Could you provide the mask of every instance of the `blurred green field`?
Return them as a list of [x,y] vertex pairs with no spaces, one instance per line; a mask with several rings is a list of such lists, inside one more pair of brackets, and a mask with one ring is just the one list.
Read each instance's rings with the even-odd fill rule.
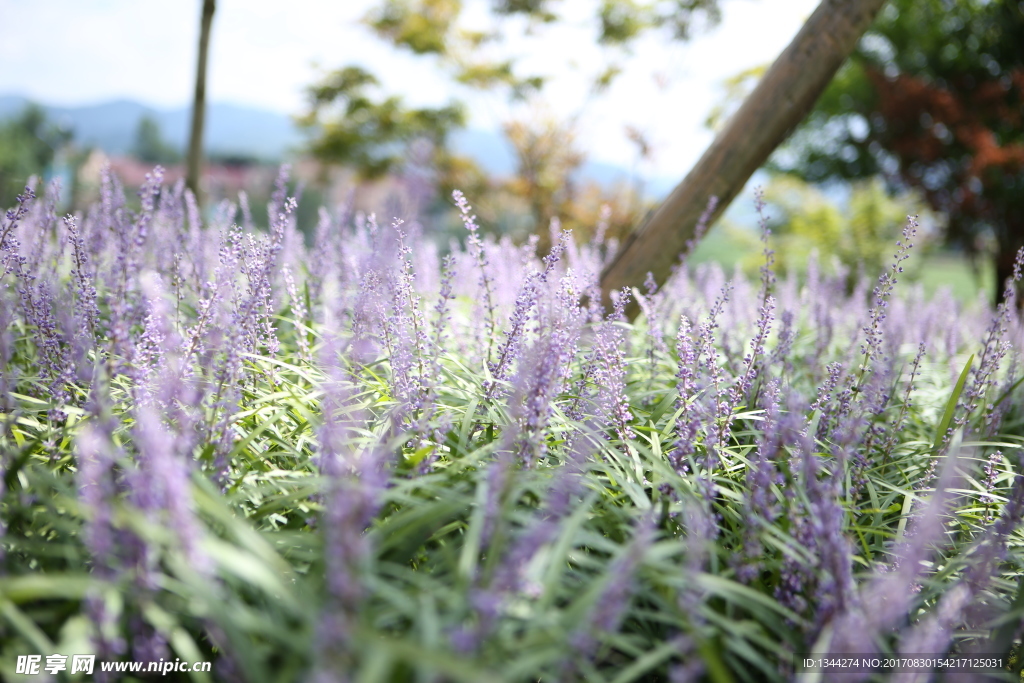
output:
[[915,280],[923,284],[926,291],[930,294],[943,287],[949,287],[957,299],[963,301],[975,301],[981,296],[988,302],[994,295],[994,276],[991,265],[987,262],[978,261],[975,269],[967,257],[955,252],[937,251],[923,257],[920,269],[914,273]]
[[[947,286],[957,300],[965,303],[978,301],[980,296],[986,301],[991,300],[994,290],[992,269],[989,263],[979,259],[974,266],[964,254],[932,247],[922,252],[914,253],[906,265],[905,282],[920,283],[929,296]],[[755,277],[762,260],[762,246],[757,236],[752,230],[726,223],[716,225],[709,231],[690,259],[691,264],[718,262],[729,274],[738,267]]]

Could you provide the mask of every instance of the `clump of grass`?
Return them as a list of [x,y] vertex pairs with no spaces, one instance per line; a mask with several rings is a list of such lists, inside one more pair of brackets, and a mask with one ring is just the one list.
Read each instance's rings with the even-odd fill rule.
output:
[[[726,277],[718,267],[680,268],[664,286],[620,294],[613,312],[596,309],[597,274],[610,256],[604,243],[574,244],[568,235],[544,260],[524,247],[481,237],[465,197],[455,197],[468,225],[467,244],[442,255],[418,224],[325,212],[311,249],[297,236],[282,174],[265,234],[235,227],[236,206],[224,203],[204,226],[186,189],[162,186],[158,170],[143,189],[140,213],[128,212],[115,178],[105,176],[101,201],[86,215],[57,220],[48,202],[23,194],[2,225],[3,289],[0,293],[1,421],[0,673],[13,677],[17,655],[93,652],[102,660],[213,660],[215,680],[503,681],[790,680],[799,654],[1012,652],[1021,620],[1022,416],[1017,408],[1021,328],[1013,297],[997,312],[962,308],[946,296],[927,300],[897,283],[913,242],[913,220],[877,287],[866,281],[850,294],[842,278],[774,279],[769,246],[760,284]],[[630,324],[620,314],[629,296],[642,296],[643,319]]]

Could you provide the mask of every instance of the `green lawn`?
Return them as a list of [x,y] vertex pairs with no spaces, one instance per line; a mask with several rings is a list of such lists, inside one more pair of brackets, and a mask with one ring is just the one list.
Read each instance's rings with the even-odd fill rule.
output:
[[[913,254],[907,265],[907,282],[922,283],[929,297],[943,287],[949,287],[957,301],[970,302],[977,300],[980,291],[984,291],[986,297],[991,297],[993,292],[992,272],[990,264],[979,260],[975,269],[968,258],[960,253],[932,248],[923,255],[919,253]],[[762,246],[755,233],[745,228],[726,224],[718,224],[709,231],[690,259],[691,264],[718,262],[730,275],[738,265],[750,275],[755,275],[761,263]]]

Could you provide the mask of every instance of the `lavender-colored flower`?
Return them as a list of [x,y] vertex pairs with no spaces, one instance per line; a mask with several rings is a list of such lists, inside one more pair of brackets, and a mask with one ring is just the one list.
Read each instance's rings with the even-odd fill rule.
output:
[[[673,666],[670,672],[670,683],[695,683],[704,679],[702,677],[706,671],[703,660],[697,658],[696,653],[692,647],[686,649],[683,657],[685,663]],[[688,657],[689,661],[685,661]]]
[[659,313],[662,306],[663,295],[659,295],[658,288],[652,273],[648,272],[645,282],[646,295],[642,295],[638,293],[637,300],[645,319],[648,343],[647,354],[649,362],[652,381],[656,372],[656,354],[661,353],[667,353],[667,348],[664,342],[664,333]]
[[793,344],[796,338],[796,331],[794,327],[794,313],[790,310],[783,310],[780,316],[780,327],[777,341],[764,366],[782,365],[781,371],[784,376],[792,376],[794,367],[791,355]]
[[397,409],[396,417],[409,413],[421,413],[429,401],[429,387],[433,384],[427,375],[428,343],[426,324],[414,286],[415,278],[408,256],[411,252],[405,241],[407,236],[400,228],[401,221],[396,221],[393,227],[398,233],[397,241],[399,265],[398,271],[391,280],[393,294],[390,309],[386,314],[381,310],[381,326],[384,332],[391,359],[392,378],[395,395],[401,402]]
[[719,203],[719,198],[713,195],[709,197],[708,201],[704,210],[698,219],[695,225],[693,237],[687,242],[680,260],[684,261],[690,257],[700,243],[709,227],[710,219],[717,208]]
[[[129,577],[136,591],[148,596],[159,589],[154,569],[158,559],[156,548],[133,531],[122,529],[115,521],[113,506],[126,488],[129,501],[152,521],[176,528],[191,566],[200,570],[205,567],[205,559],[197,550],[198,535],[191,511],[188,479],[181,468],[185,465],[172,454],[172,440],[162,431],[155,413],[149,409],[142,409],[136,429],[136,440],[139,451],[136,467],[130,467],[127,455],[115,446],[111,437],[113,425],[106,409],[98,409],[97,426],[90,425],[81,431],[76,441],[76,457],[78,464],[79,498],[87,512],[85,539],[93,561],[95,574],[107,580]],[[132,654],[137,660],[145,661],[166,657],[166,643],[158,632],[140,622],[132,631]],[[118,655],[126,649],[123,641],[110,639],[105,635],[111,631],[102,599],[94,595],[87,600],[87,610],[94,622],[98,639],[96,646],[100,653]],[[118,476],[118,470],[127,467],[126,476]]]
[[[322,212],[310,251],[299,240],[285,172],[279,175],[269,207],[271,231],[253,232],[248,198],[211,207],[208,225],[183,183],[162,188],[158,171],[145,183],[136,212],[107,168],[95,209],[59,222],[55,190],[36,202],[30,189],[0,224],[0,424],[12,444],[27,435],[41,440],[21,467],[77,477],[85,560],[104,585],[128,587],[127,609],[115,614],[97,593],[82,603],[106,656],[161,657],[167,636],[139,620],[139,603],[163,603],[162,564],[178,551],[190,567],[208,571],[202,524],[192,507],[192,463],[224,487],[260,494],[267,478],[257,470],[288,457],[274,441],[294,422],[300,452],[313,451],[306,468],[324,485],[312,502],[323,514],[304,513],[312,533],[321,534],[324,581],[311,680],[341,680],[364,664],[354,634],[378,630],[377,583],[371,582],[373,520],[441,481],[477,482],[482,510],[479,565],[453,599],[438,603],[453,651],[488,661],[523,624],[527,628],[594,566],[572,549],[563,582],[544,583],[569,518],[582,525],[589,560],[609,546],[590,542],[595,516],[573,514],[581,493],[607,475],[610,488],[593,513],[622,515],[649,499],[665,516],[662,527],[613,553],[600,580],[614,579],[567,647],[567,658],[595,657],[608,629],[641,641],[648,612],[629,610],[643,548],[659,534],[680,535],[679,619],[677,662],[663,664],[679,680],[700,675],[696,644],[721,628],[722,600],[711,600],[702,572],[723,573],[799,614],[791,625],[804,641],[834,653],[867,652],[897,644],[904,653],[947,646],[954,629],[990,623],[1006,589],[1006,564],[1024,509],[1024,485],[999,452],[979,451],[974,488],[953,485],[960,443],[987,441],[1013,416],[1023,337],[1014,303],[995,310],[894,288],[914,227],[910,220],[892,266],[877,283],[840,266],[826,275],[812,256],[805,277],[774,278],[765,207],[760,206],[765,258],[761,279],[729,278],[719,265],[678,266],[664,284],[649,278],[639,300],[647,330],[626,322],[622,291],[610,316],[600,306],[599,272],[614,247],[606,238],[608,210],[589,245],[555,235],[553,252],[540,260],[536,235],[522,244],[482,234],[463,196],[454,195],[468,234],[465,243],[435,244],[416,221],[378,226],[376,215]],[[919,423],[941,415],[943,399],[972,351],[977,357],[944,445],[936,454],[920,441]],[[320,425],[306,441],[302,409],[280,411],[262,427],[264,405],[288,390],[288,406],[319,401]],[[976,525],[973,545],[943,526],[955,494],[959,490]],[[912,507],[895,541],[892,482],[899,477]],[[117,509],[134,508],[144,525],[169,531],[151,539],[121,524]],[[888,528],[854,549],[851,532],[870,517]],[[279,342],[277,314],[287,307],[296,323]],[[391,472],[391,453],[429,454]],[[218,651],[232,644],[211,626],[205,638]],[[50,423],[30,416],[41,399],[51,404]],[[592,478],[583,474],[593,454],[609,459]],[[462,542],[450,525],[437,537],[442,545]],[[110,636],[126,626],[136,632],[129,643]],[[65,435],[74,439],[70,463],[59,445]],[[928,462],[942,468],[934,495]],[[579,674],[555,663],[555,679]],[[383,495],[393,479],[404,493]],[[663,371],[670,356],[676,381]]]
[[496,306],[492,292],[493,284],[486,252],[480,237],[475,215],[471,215],[471,208],[461,191],[454,190],[452,195],[455,202],[460,211],[460,216],[469,234],[468,241],[468,249],[480,272],[479,285],[483,292],[483,302],[486,316],[484,320],[484,335],[487,342],[486,362],[491,363],[491,342],[497,327],[496,318]]
[[455,259],[452,255],[447,255],[442,262],[442,270],[443,274],[441,279],[437,302],[434,307],[436,317],[432,326],[433,332],[434,359],[436,363],[445,342],[447,331],[451,324],[451,317],[450,306],[454,295],[453,280],[456,274]]
[[307,332],[304,328],[309,314],[303,297],[299,296],[293,275],[288,264],[284,264],[281,269],[281,273],[289,298],[296,339],[299,349],[300,358],[307,361],[311,360],[311,354]]
[[774,252],[769,245],[771,231],[768,224],[770,219],[765,212],[766,206],[763,189],[759,187],[754,189],[755,199],[755,208],[758,215],[758,222],[761,232],[761,238],[765,263],[760,269],[761,277],[761,293],[760,298],[763,302],[770,296],[777,280],[774,271]]
[[17,206],[7,211],[6,222],[0,225],[0,256],[3,266],[3,273],[0,279],[6,287],[11,285],[7,281],[10,275],[18,297],[23,320],[34,332],[40,368],[48,381],[49,398],[54,405],[50,417],[57,422],[65,418],[60,408],[70,400],[67,385],[74,375],[69,336],[72,331],[63,329],[55,314],[56,305],[51,287],[52,278],[39,278],[30,263],[30,259],[22,254],[22,246],[16,231],[19,225],[29,214],[35,194],[30,187],[26,187],[24,193],[18,196]]
[[[683,567],[684,575],[692,578],[707,570],[718,532],[715,518],[706,501],[690,499],[684,503],[684,517],[686,534],[682,541],[685,546],[686,553]],[[692,626],[697,627],[701,626],[704,620],[700,610],[707,596],[707,590],[694,582],[680,591],[677,597],[678,605],[682,613],[688,617]]]
[[139,616],[134,615],[129,621],[129,627],[132,634],[132,640],[131,655],[133,660],[146,663],[159,662],[170,657],[170,651],[166,638],[150,624],[145,621]]
[[869,313],[869,323],[863,330],[867,339],[860,349],[865,358],[860,370],[863,375],[874,360],[882,356],[883,327],[887,317],[887,309],[893,289],[898,280],[897,276],[903,272],[902,263],[908,258],[918,226],[917,217],[908,215],[906,224],[902,232],[902,240],[896,243],[897,251],[894,255],[894,260],[890,269],[881,275],[873,294],[873,304]]
[[324,394],[317,463],[325,480],[323,532],[327,585],[329,598],[318,629],[318,648],[322,666],[334,659],[333,652],[351,655],[350,643],[351,630],[364,594],[361,567],[369,552],[365,531],[376,512],[385,483],[387,464],[382,447],[374,444],[360,450],[352,443],[361,414],[352,407],[353,392],[347,372],[338,362],[339,340],[331,336],[321,351],[321,360],[328,373],[323,387]]
[[983,469],[984,477],[982,481],[982,485],[984,490],[980,497],[985,507],[985,514],[983,518],[984,525],[988,525],[992,523],[993,519],[991,505],[996,502],[996,497],[994,493],[996,486],[996,481],[999,474],[999,467],[1002,462],[1003,456],[1001,450],[995,450],[988,458],[985,462]]
[[755,378],[759,373],[765,353],[765,346],[771,327],[775,305],[774,297],[768,296],[761,307],[754,338],[750,342],[750,353],[744,357],[744,370],[731,391],[726,430],[731,422],[733,413],[748,394]]
[[569,641],[580,656],[591,656],[597,644],[596,636],[617,631],[628,609],[636,572],[655,536],[655,528],[652,516],[647,516],[638,521],[632,540],[610,564],[607,571],[607,585],[598,598],[586,618],[582,620],[586,627],[578,628],[574,634],[570,636]]
[[712,306],[706,321],[698,326],[699,350],[699,359],[705,374],[708,379],[709,393],[708,399],[714,403],[711,412],[713,418],[708,421],[707,436],[705,443],[707,450],[705,467],[709,470],[713,468],[718,458],[717,452],[724,447],[729,435],[728,426],[724,423],[731,415],[725,384],[726,378],[721,363],[721,358],[715,343],[715,331],[718,327],[720,315],[731,294],[731,284],[727,284],[721,291]]
[[527,351],[514,382],[514,389],[510,401],[510,412],[521,424],[519,455],[526,466],[530,466],[545,456],[547,449],[546,427],[555,409],[555,401],[566,378],[566,370],[576,350],[576,344],[581,331],[582,315],[568,312],[567,318],[546,326],[532,346]]
[[115,462],[112,452],[102,435],[94,427],[85,427],[79,434],[76,441],[76,455],[78,462],[78,480],[79,498],[88,515],[84,536],[86,545],[96,562],[96,571],[101,576],[111,576],[114,570],[115,534],[113,523],[112,503],[116,493],[113,470]]
[[[892,551],[895,562],[893,567],[876,571],[870,579],[864,581],[857,600],[846,603],[843,609],[832,617],[832,636],[828,649],[829,654],[839,655],[851,653],[871,654],[878,651],[879,639],[907,615],[917,595],[914,589],[944,530],[943,520],[953,499],[953,492],[958,486],[958,452],[954,449],[946,455],[934,494],[909,522],[904,536]],[[851,677],[851,680],[863,680],[864,676]]]
[[175,441],[182,438],[188,440],[189,434],[180,436],[170,433],[161,423],[159,414],[152,405],[143,405],[137,411],[136,424],[134,436],[138,453],[137,459],[138,467],[131,478],[133,499],[142,511],[150,516],[152,520],[174,529],[185,557],[193,570],[204,572],[209,568],[210,562],[200,549],[201,528],[194,511],[189,472],[189,463],[175,446]]
[[676,406],[679,414],[676,420],[676,443],[670,457],[676,470],[681,473],[685,472],[686,466],[683,459],[694,452],[700,424],[698,412],[696,408],[697,389],[698,356],[691,339],[691,325],[685,315],[681,317],[676,339],[676,348],[678,360],[676,376],[678,380]]
[[[513,542],[503,557],[490,584],[483,588],[479,583],[480,577],[475,575],[470,602],[474,619],[472,624],[465,624],[455,630],[450,637],[453,649],[463,654],[475,651],[484,639],[491,634],[505,602],[515,596],[524,595],[531,599],[539,597],[542,587],[528,579],[526,572],[539,551],[554,540],[560,529],[560,524],[572,511],[572,505],[579,495],[584,484],[583,476],[589,451],[596,448],[600,439],[593,424],[587,424],[579,438],[574,440],[565,464],[555,469],[548,487],[544,506],[525,529]],[[507,480],[509,459],[505,456],[493,464],[487,485],[496,494]]]
[[759,535],[761,529],[774,523],[781,511],[772,491],[773,487],[785,483],[776,463],[781,455],[786,436],[779,424],[781,416],[779,380],[773,379],[767,383],[764,395],[765,415],[756,449],[751,457],[746,476],[747,489],[744,504],[744,539],[741,551],[737,556],[735,566],[739,580],[748,583],[754,580],[760,572],[760,562],[762,551]]
[[73,263],[71,273],[75,288],[75,311],[83,326],[81,333],[91,336],[97,334],[100,314],[97,305],[97,291],[95,285],[95,276],[89,267],[89,256],[77,226],[77,219],[71,215],[67,215],[64,219],[73,253]]
[[20,267],[24,265],[25,261],[18,253],[20,246],[15,230],[21,220],[27,216],[33,201],[36,196],[31,187],[25,187],[24,193],[17,195],[15,207],[8,210],[5,216],[6,222],[0,226],[0,250],[3,254],[4,276],[10,274],[15,266]]
[[[936,608],[920,623],[902,637],[899,644],[899,655],[905,657],[946,652],[949,648],[953,628],[957,625],[971,598],[971,591],[964,585],[958,584],[942,595]],[[898,671],[889,679],[895,683],[916,683],[931,680],[931,672],[913,671]]]
[[620,327],[614,322],[622,313],[628,300],[628,292],[624,289],[616,298],[610,319],[604,322],[595,333],[592,342],[595,355],[594,364],[594,378],[598,387],[597,405],[622,442],[628,442],[634,435],[629,425],[633,417],[625,389],[626,372],[624,351],[625,337]]
[[600,206],[598,221],[590,243],[593,248],[599,248],[604,245],[606,234],[611,222],[612,214],[612,207],[606,203]]
[[[976,552],[972,554],[970,567],[966,573],[965,580],[974,594],[987,586],[991,580],[994,567],[1006,554],[1006,543],[1009,536],[1019,525],[1024,517],[1024,475],[1016,474],[1006,502],[1000,517],[995,524],[987,527],[987,532],[983,537]],[[995,463],[1002,459],[1002,454],[997,451],[989,461],[986,468],[988,472],[985,484],[990,492],[994,487],[995,473]],[[991,498],[992,494],[987,492],[986,497]]]
[[503,343],[499,346],[497,358],[493,363],[487,363],[492,378],[485,386],[487,398],[492,398],[498,390],[500,383],[508,379],[511,366],[518,357],[526,327],[541,292],[541,287],[546,285],[567,244],[569,233],[565,232],[544,260],[544,269],[539,273],[531,272],[526,278],[516,300],[515,305]]
[[[1005,339],[1008,331],[1012,306],[1016,298],[1017,285],[1020,281],[1024,267],[1024,247],[1017,253],[1014,263],[1012,275],[1005,284],[1004,301],[998,307],[986,332],[985,340],[976,369],[972,369],[972,381],[964,392],[959,404],[955,430],[963,427],[981,403],[988,392],[995,384],[995,377],[1003,359],[1010,349],[1010,345]],[[987,412],[990,417],[995,410],[990,408]]]
[[915,382],[920,370],[920,365],[926,350],[926,344],[922,341],[918,347],[918,351],[912,363],[899,413],[889,426],[887,435],[882,450],[886,459],[890,458],[897,444],[898,436],[902,430],[908,413],[913,404],[912,395],[915,389]]

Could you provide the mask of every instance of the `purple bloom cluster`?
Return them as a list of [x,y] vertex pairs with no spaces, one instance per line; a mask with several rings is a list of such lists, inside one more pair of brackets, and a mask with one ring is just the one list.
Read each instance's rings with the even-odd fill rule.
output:
[[865,359],[861,371],[863,372],[871,365],[872,361],[882,356],[884,352],[882,343],[884,324],[887,318],[887,309],[894,287],[898,281],[897,275],[904,273],[902,263],[908,258],[918,226],[917,218],[909,215],[902,234],[903,239],[896,243],[898,248],[891,268],[881,275],[873,293],[873,303],[869,313],[869,323],[864,329],[866,339],[860,350]]
[[492,339],[497,327],[496,314],[496,303],[492,292],[493,286],[493,279],[490,269],[486,250],[482,241],[479,236],[479,227],[476,223],[476,217],[471,214],[471,208],[461,191],[455,190],[452,197],[460,211],[461,218],[468,232],[468,249],[479,270],[479,285],[483,295],[482,303],[485,310],[483,333],[487,348],[486,361],[491,362]]
[[[678,660],[664,667],[680,681],[697,675],[722,606],[755,622],[763,608],[775,610],[795,641],[837,652],[944,650],[961,627],[984,623],[1024,510],[1024,490],[1011,443],[993,438],[1018,420],[1021,317],[1012,302],[1024,254],[1007,289],[1008,303],[994,311],[896,289],[917,225],[909,218],[892,264],[874,286],[810,264],[806,274],[776,278],[764,201],[758,194],[765,262],[760,279],[728,278],[719,266],[679,264],[666,283],[613,293],[614,310],[602,311],[598,276],[615,249],[601,227],[587,245],[552,224],[552,252],[483,234],[463,194],[452,195],[467,232],[443,246],[418,222],[324,209],[308,249],[302,242],[284,168],[268,205],[269,231],[255,229],[248,197],[210,207],[207,221],[184,185],[166,188],[158,168],[147,180],[132,211],[115,176],[105,171],[96,207],[58,221],[53,190],[40,202],[28,188],[0,226],[0,385],[5,435],[31,407],[48,436],[25,455],[76,478],[84,549],[99,579],[131,584],[142,602],[163,590],[161,569],[175,561],[219,587],[208,522],[196,511],[195,478],[212,479],[228,501],[241,489],[251,493],[238,516],[318,540],[300,553],[301,573],[323,571],[312,677],[339,681],[355,670],[363,631],[402,631],[416,601],[381,595],[387,578],[433,572],[438,557],[456,557],[437,574],[457,577],[459,590],[435,597],[451,650],[482,659],[517,633],[534,609],[552,609],[546,628],[566,635],[561,674],[584,676],[583,661],[612,666],[647,631],[679,647]],[[418,548],[376,552],[418,495],[434,505],[438,481],[449,482],[453,510],[402,540]],[[102,652],[160,659],[171,642],[134,604],[119,618],[138,632],[130,641],[96,638]],[[266,511],[260,501],[285,461],[302,484],[284,493],[296,510]],[[933,588],[953,506],[968,520],[957,529],[963,562],[943,565],[944,594]],[[977,360],[950,419],[945,413],[951,389],[971,353]],[[108,605],[91,598],[86,607],[99,635],[110,631]],[[760,607],[746,612],[729,602],[723,581],[739,596],[759,592]],[[637,296],[642,316],[632,323],[625,316],[629,296]],[[697,230],[702,233],[716,207],[712,198]],[[648,584],[667,565],[678,574]],[[208,642],[226,642],[212,624]],[[664,614],[647,619],[653,601]]]

